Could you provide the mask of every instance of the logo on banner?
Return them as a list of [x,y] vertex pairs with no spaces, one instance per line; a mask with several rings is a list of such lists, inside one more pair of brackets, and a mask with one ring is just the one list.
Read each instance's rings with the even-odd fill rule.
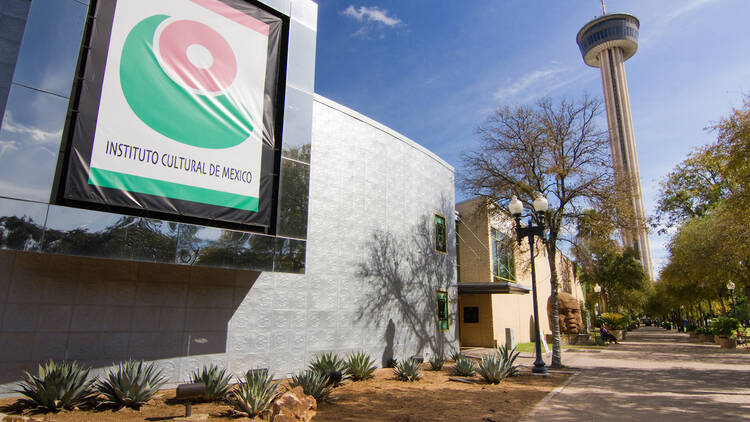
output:
[[175,141],[195,147],[218,149],[233,147],[247,140],[255,129],[250,112],[238,101],[239,95],[233,95],[232,86],[239,72],[237,58],[231,46],[220,33],[204,23],[192,20],[176,19],[166,15],[154,15],[140,21],[128,34],[123,47],[120,68],[120,82],[124,96],[131,109],[141,121],[157,132]]

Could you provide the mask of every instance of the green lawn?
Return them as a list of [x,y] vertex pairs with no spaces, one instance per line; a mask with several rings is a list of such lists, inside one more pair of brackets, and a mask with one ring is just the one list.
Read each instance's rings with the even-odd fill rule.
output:
[[[516,348],[516,351],[524,353],[535,353],[535,342],[529,342],[527,343],[519,343]],[[607,346],[583,345],[562,345],[563,349],[602,349]]]

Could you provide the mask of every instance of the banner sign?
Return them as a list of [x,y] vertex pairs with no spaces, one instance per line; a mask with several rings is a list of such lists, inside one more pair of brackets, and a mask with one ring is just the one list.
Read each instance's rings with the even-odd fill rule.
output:
[[162,212],[234,223],[268,226],[273,205],[274,149],[279,147],[279,86],[282,19],[248,2],[240,0],[100,0],[97,5],[96,19],[90,31],[91,50],[86,60],[77,116],[73,125],[63,193],[64,199]]

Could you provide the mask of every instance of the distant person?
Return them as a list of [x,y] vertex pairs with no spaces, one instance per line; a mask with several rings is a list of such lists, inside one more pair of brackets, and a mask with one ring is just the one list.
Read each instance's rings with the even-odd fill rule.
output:
[[602,324],[600,329],[600,333],[603,341],[607,341],[611,344],[614,341],[615,344],[619,344],[615,336],[609,332],[606,328],[604,324]]

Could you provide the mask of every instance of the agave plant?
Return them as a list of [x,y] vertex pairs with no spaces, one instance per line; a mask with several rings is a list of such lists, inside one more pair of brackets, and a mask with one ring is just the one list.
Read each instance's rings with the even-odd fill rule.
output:
[[432,370],[437,371],[441,370],[445,362],[445,357],[442,355],[433,355],[430,359],[430,363]]
[[191,382],[196,383],[203,383],[205,386],[205,399],[213,401],[222,400],[225,398],[231,389],[229,383],[231,380],[231,375],[227,374],[225,369],[224,369],[212,364],[209,367],[203,366],[200,371],[196,370],[191,377]]
[[450,360],[455,362],[463,356],[459,350],[452,352],[450,356]]
[[346,362],[346,373],[350,376],[352,380],[357,381],[364,380],[372,377],[372,375],[376,368],[375,363],[367,354],[360,352],[347,355]]
[[330,397],[333,387],[327,384],[327,376],[319,373],[313,370],[306,370],[293,376],[289,382],[290,388],[294,388],[298,386],[302,387],[304,393],[313,397],[319,403],[323,401],[330,401]]
[[420,364],[417,360],[411,359],[406,359],[400,363],[394,368],[394,372],[396,379],[404,381],[412,382],[418,380],[421,376],[421,369]]
[[119,364],[112,370],[108,370],[104,378],[99,380],[96,385],[97,391],[107,398],[102,404],[115,406],[119,408],[126,407],[137,409],[146,402],[166,383],[166,379],[153,363],[145,363],[141,361],[128,360]]
[[476,373],[476,369],[474,363],[469,357],[459,356],[455,362],[454,373],[460,376],[472,376]]
[[90,368],[81,367],[75,362],[62,362],[58,363],[51,361],[38,367],[38,376],[32,375],[26,372],[27,379],[20,384],[20,388],[17,392],[29,398],[19,400],[22,404],[39,410],[56,412],[62,409],[71,409],[91,399],[94,394],[93,385],[95,379],[87,381]]
[[346,361],[338,356],[337,354],[328,352],[318,356],[314,361],[310,363],[309,368],[327,377],[327,385],[335,387],[339,386],[348,377],[344,377],[343,374],[346,368]]
[[235,389],[231,391],[232,398],[230,401],[234,408],[238,410],[246,413],[253,418],[263,413],[269,409],[273,402],[277,394],[278,384],[273,382],[273,376],[268,374],[268,370],[257,370],[255,371],[248,371],[244,378],[240,380]]
[[516,360],[520,354],[520,352],[516,352],[516,347],[511,348],[506,344],[499,348],[497,352],[498,357],[502,360],[504,377],[510,377],[518,375],[520,371],[520,365],[515,365]]

